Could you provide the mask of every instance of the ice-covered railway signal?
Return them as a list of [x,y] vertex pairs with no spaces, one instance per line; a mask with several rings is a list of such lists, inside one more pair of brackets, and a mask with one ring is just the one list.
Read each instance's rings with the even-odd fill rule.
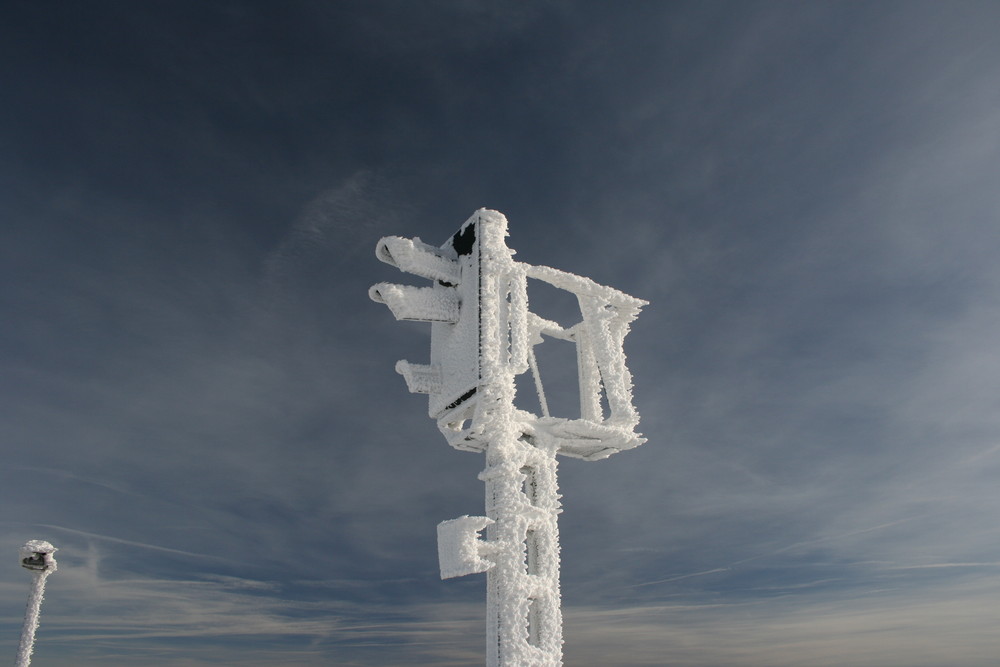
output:
[[[562,644],[559,577],[557,453],[587,460],[598,460],[645,442],[635,431],[639,417],[632,403],[631,380],[622,346],[630,325],[645,302],[585,278],[551,268],[517,263],[506,245],[507,219],[496,211],[480,209],[444,245],[435,248],[416,239],[389,237],[380,240],[375,253],[380,260],[433,282],[429,288],[380,283],[370,288],[371,299],[387,305],[397,319],[431,322],[432,327],[430,364],[396,363],[411,392],[429,394],[429,413],[453,448],[486,454],[486,469],[479,475],[486,485],[486,517],[462,517],[438,525],[441,578],[487,571],[488,589],[487,665],[546,667],[560,665]],[[547,336],[575,345],[580,403],[578,417],[551,415],[534,350]],[[544,282],[575,297],[581,320],[566,327],[529,311],[528,279]],[[515,407],[516,377],[529,373],[534,381],[541,415]]]
[[459,406],[473,394],[478,381],[478,366],[476,359],[478,352],[478,288],[476,284],[477,267],[473,263],[473,244],[467,235],[476,233],[471,229],[465,234],[459,233],[439,249],[417,240],[394,237],[382,238],[375,252],[379,259],[404,271],[434,281],[430,287],[418,287],[384,283],[375,284],[368,292],[373,300],[387,305],[397,319],[431,322],[432,326],[431,360],[427,365],[400,360],[395,369],[403,375],[411,392],[429,394],[429,413],[436,418]]

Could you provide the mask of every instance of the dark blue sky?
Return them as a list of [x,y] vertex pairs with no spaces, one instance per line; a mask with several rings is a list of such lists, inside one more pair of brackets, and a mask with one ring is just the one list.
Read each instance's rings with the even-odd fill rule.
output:
[[407,279],[373,257],[380,236],[401,235],[441,244],[479,206],[505,212],[518,260],[572,271],[650,301],[626,342],[646,446],[600,462],[563,461],[561,468],[565,661],[575,667],[826,665],[979,667],[1000,653],[1000,491],[1000,268],[1000,8],[991,2],[204,2],[7,2],[0,16],[0,547],[11,559],[0,575],[0,647],[14,655],[29,578],[13,561],[27,539],[47,539],[60,548],[38,634],[39,665],[469,665],[483,662],[484,578],[438,580],[435,524],[482,510],[481,456],[452,450],[393,368],[396,359],[427,360],[429,328],[398,321],[367,297],[369,284]]

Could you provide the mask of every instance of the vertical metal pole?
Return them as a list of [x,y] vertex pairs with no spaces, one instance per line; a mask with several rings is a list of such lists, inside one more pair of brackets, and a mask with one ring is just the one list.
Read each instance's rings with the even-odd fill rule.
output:
[[15,667],[28,667],[33,650],[36,632],[39,622],[40,610],[44,595],[45,584],[48,576],[56,569],[56,562],[52,555],[56,549],[49,543],[42,541],[29,541],[21,550],[21,565],[31,571],[32,577],[32,583],[26,608],[24,623],[22,629]]
[[34,644],[36,631],[39,623],[40,609],[44,594],[45,582],[50,572],[32,572],[33,581],[27,604],[25,615],[15,667],[29,667]]
[[562,664],[562,635],[559,584],[558,514],[560,510],[554,450],[538,448],[524,437],[490,446],[487,451],[487,467],[480,476],[486,485],[486,515],[494,521],[487,529],[487,540],[495,546],[495,565],[487,572],[487,596],[488,602],[487,663],[488,667],[557,667]]
[[518,369],[523,333],[516,331],[509,309],[508,294],[513,301],[523,297],[517,284],[516,270],[505,242],[506,224],[490,224],[485,220],[479,225],[480,381],[481,439],[485,443],[486,469],[479,475],[486,486],[486,516],[494,521],[487,529],[487,541],[492,544],[495,564],[487,573],[487,667],[558,667],[561,663],[562,630],[559,599],[558,494],[556,474],[555,443],[536,441],[514,405],[516,373],[527,369]]

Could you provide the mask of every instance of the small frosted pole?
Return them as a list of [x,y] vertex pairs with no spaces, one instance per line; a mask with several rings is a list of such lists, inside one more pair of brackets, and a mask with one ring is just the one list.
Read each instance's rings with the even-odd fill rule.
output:
[[57,549],[47,541],[33,540],[26,543],[20,550],[20,562],[21,566],[31,571],[33,581],[27,604],[25,615],[15,667],[29,667],[33,650],[36,630],[38,626],[41,604],[43,600],[45,584],[48,576],[57,569],[57,564],[53,554]]

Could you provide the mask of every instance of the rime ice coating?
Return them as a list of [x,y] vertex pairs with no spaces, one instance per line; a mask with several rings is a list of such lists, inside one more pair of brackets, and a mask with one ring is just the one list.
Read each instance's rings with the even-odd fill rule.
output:
[[26,568],[32,570],[54,572],[57,568],[57,564],[53,555],[57,550],[53,545],[46,541],[38,540],[31,540],[21,547],[19,551],[19,560],[21,565]]
[[489,552],[488,544],[482,541],[478,533],[494,522],[490,518],[480,516],[472,517],[466,515],[455,519],[442,522],[437,526],[438,536],[439,559],[441,578],[446,579],[486,571],[493,566],[492,562],[483,557]]
[[[516,262],[506,244],[507,220],[500,212],[480,209],[440,248],[398,237],[382,238],[375,252],[380,260],[435,282],[422,288],[380,283],[370,288],[370,298],[388,306],[396,318],[432,323],[430,364],[399,361],[396,366],[411,392],[429,394],[428,412],[453,448],[485,453],[486,467],[479,476],[486,486],[486,516],[464,516],[438,525],[439,559],[442,579],[487,571],[487,666],[554,667],[561,665],[562,640],[559,577],[557,454],[595,461],[646,442],[635,430],[640,418],[632,403],[632,380],[625,363],[623,340],[645,302],[591,280],[555,269]],[[577,349],[580,417],[552,416],[534,352],[545,336],[572,342]],[[529,310],[528,279],[542,281],[576,296],[582,320],[568,327],[540,317]],[[515,408],[516,376],[531,371],[542,415]]]
[[38,540],[31,540],[21,547],[19,553],[19,561],[21,565],[32,572],[32,585],[28,599],[15,667],[28,667],[33,652],[35,637],[39,621],[41,605],[44,597],[44,590],[47,577],[58,568],[53,554],[57,549],[49,542]]
[[[467,220],[453,238],[437,249],[416,239],[387,237],[378,242],[376,257],[402,270],[434,281],[429,288],[380,283],[368,290],[372,300],[387,305],[397,319],[431,322],[432,330],[430,364],[401,361],[396,366],[411,392],[429,394],[428,411],[451,446],[465,451],[486,451],[480,426],[483,387],[500,375],[516,376],[530,371],[542,410],[542,416],[524,413],[524,419],[560,442],[558,454],[595,461],[646,442],[635,430],[640,418],[632,403],[632,382],[622,344],[632,322],[646,302],[583,277],[549,267],[514,262],[513,251],[506,246],[507,220],[500,212],[481,209]],[[577,347],[581,415],[577,418],[549,415],[547,398],[533,350],[545,336],[571,342]],[[529,312],[528,279],[544,282],[574,295],[579,305],[582,320],[567,327]]]

